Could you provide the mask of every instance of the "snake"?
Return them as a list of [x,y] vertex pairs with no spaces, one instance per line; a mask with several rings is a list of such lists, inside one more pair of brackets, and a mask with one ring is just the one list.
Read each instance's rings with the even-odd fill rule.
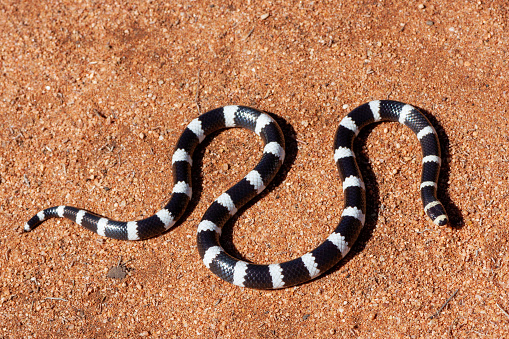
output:
[[355,138],[363,127],[381,121],[394,121],[408,126],[416,135],[421,145],[422,155],[422,171],[420,187],[421,199],[424,210],[434,224],[441,226],[448,225],[448,218],[444,207],[437,197],[437,186],[441,163],[441,155],[438,135],[429,120],[416,108],[408,104],[390,100],[374,100],[359,106],[342,118],[334,139],[334,158],[342,184],[344,205],[339,223],[332,233],[316,248],[295,259],[286,262],[264,265],[241,260],[227,253],[220,243],[222,226],[249,201],[262,192],[277,174],[285,159],[285,140],[281,129],[273,117],[267,113],[250,107],[233,105],[217,108],[200,115],[189,123],[178,140],[172,158],[172,166],[174,186],[169,202],[155,214],[142,220],[125,222],[112,220],[86,210],[64,205],[47,208],[39,212],[26,222],[23,229],[28,232],[47,219],[56,217],[68,219],[102,236],[122,240],[141,240],[157,236],[171,228],[183,215],[192,197],[192,172],[193,154],[198,145],[209,135],[224,128],[239,127],[254,131],[263,141],[263,153],[260,161],[245,177],[218,197],[207,209],[197,228],[197,248],[204,265],[218,277],[237,286],[256,289],[280,289],[305,283],[328,271],[347,255],[364,227],[366,218],[366,188],[361,175],[353,148]]

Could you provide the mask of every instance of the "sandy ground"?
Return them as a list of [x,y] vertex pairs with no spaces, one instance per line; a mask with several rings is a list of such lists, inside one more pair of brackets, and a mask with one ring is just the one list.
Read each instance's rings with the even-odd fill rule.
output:
[[[509,338],[508,133],[509,12],[506,1],[299,1],[139,1],[4,1],[0,5],[0,338],[195,338]],[[394,99],[418,106],[430,117],[442,140],[443,164],[439,189],[453,225],[442,229],[430,223],[423,213],[418,192],[421,156],[418,141],[409,129],[394,123],[381,124],[362,133],[356,147],[368,189],[367,225],[348,257],[327,274],[301,286],[275,291],[258,291],[239,288],[219,280],[202,264],[196,248],[195,231],[202,214],[215,198],[254,167],[261,154],[261,141],[249,131],[231,130],[219,134],[197,153],[195,196],[186,218],[168,233],[141,243],[104,239],[66,220],[49,220],[31,233],[21,233],[24,222],[40,209],[64,203],[85,208],[116,219],[129,220],[149,216],[165,204],[171,192],[171,154],[179,134],[191,120],[209,109],[229,104],[250,105],[274,114],[286,133],[288,158],[281,173],[268,191],[227,226],[225,247],[254,262],[271,263],[298,257],[321,243],[339,222],[343,197],[332,155],[333,136],[340,119],[357,105],[375,99]],[[128,276],[114,280],[106,275],[120,262]]]

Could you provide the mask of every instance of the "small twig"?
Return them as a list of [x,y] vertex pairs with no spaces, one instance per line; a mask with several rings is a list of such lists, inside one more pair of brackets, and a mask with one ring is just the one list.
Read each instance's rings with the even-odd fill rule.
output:
[[103,308],[103,304],[106,299],[106,296],[103,296],[102,300],[100,301],[99,308],[99,313],[102,313]]
[[447,305],[458,292],[459,290],[459,288],[454,291],[454,292],[446,301],[437,311],[436,313],[429,317],[431,318],[428,319],[432,319],[438,316],[440,313]]
[[100,111],[98,109],[94,108],[93,110],[96,115],[102,118],[106,118],[106,116]]
[[26,174],[24,174],[24,181],[27,186],[30,187],[30,182]]
[[506,316],[509,318],[509,313],[502,308],[497,302],[496,304],[498,307],[504,314]]
[[254,31],[255,28],[253,27],[246,35],[244,38],[244,40],[246,40],[251,36]]

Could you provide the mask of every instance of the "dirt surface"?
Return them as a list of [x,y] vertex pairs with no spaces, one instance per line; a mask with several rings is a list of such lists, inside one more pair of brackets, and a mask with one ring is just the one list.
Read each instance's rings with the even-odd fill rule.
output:
[[[114,1],[5,1],[0,6],[0,338],[193,338],[509,338],[508,129],[509,15],[506,1],[280,1],[145,1],[137,3]],[[146,241],[126,242],[104,239],[66,220],[49,220],[30,233],[22,233],[23,223],[43,208],[63,204],[85,208],[119,220],[139,219],[155,212],[168,201],[172,188],[171,153],[178,137],[190,120],[209,109],[229,104],[249,105],[273,113],[285,131],[288,158],[274,184],[226,229],[225,247],[256,263],[272,263],[298,257],[321,243],[340,221],[343,197],[332,153],[332,142],[339,120],[357,105],[375,99],[394,99],[420,107],[432,121],[442,140],[443,166],[439,188],[453,226],[440,228],[430,223],[423,212],[418,192],[421,156],[418,141],[409,129],[394,123],[381,124],[362,133],[356,147],[368,189],[367,225],[348,257],[327,274],[301,286],[275,291],[258,291],[239,288],[217,279],[202,263],[196,248],[196,226],[211,202],[253,167],[261,155],[261,141],[249,131],[231,130],[216,135],[195,157],[198,181],[193,202],[184,220],[166,234]]]

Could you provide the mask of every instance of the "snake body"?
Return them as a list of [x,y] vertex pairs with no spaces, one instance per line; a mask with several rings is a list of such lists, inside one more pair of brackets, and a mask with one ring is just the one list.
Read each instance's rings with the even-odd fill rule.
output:
[[363,127],[377,121],[397,121],[410,127],[420,141],[423,155],[420,191],[424,210],[436,225],[446,225],[448,221],[444,207],[436,197],[437,184],[441,161],[439,141],[436,131],[422,113],[412,106],[394,101],[385,100],[370,102],[359,106],[341,120],[334,141],[334,158],[339,171],[344,193],[344,207],[339,225],[318,247],[300,257],[287,262],[267,265],[259,265],[240,260],[228,254],[220,244],[221,229],[226,222],[244,205],[263,190],[275,176],[285,158],[284,137],[278,124],[267,114],[252,108],[241,106],[226,106],[212,110],[193,120],[186,128],[179,139],[172,159],[174,186],[170,200],[166,206],[153,215],[143,220],[126,222],[115,221],[85,210],[68,206],[55,206],[39,212],[25,224],[24,231],[29,231],[45,220],[54,217],[67,218],[102,236],[123,240],[140,240],[156,236],[171,228],[184,212],[192,196],[191,179],[192,155],[197,146],[210,134],[223,128],[240,127],[249,129],[261,137],[264,143],[263,155],[257,166],[241,180],[216,199],[207,210],[197,228],[197,247],[205,266],[222,279],[239,286],[260,289],[275,289],[288,287],[308,281],[325,272],[341,260],[349,251],[364,226],[366,211],[365,188],[352,148],[354,139]]

